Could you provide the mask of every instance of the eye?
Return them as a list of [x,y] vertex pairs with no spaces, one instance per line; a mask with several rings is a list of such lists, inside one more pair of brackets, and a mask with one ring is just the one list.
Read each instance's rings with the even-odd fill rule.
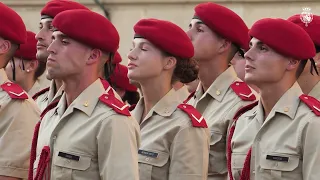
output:
[[201,28],[197,28],[197,32],[204,32]]
[[63,45],[68,45],[70,43],[68,41],[64,40],[61,41]]
[[264,46],[260,46],[260,50],[263,51],[267,51],[267,48]]
[[44,27],[43,26],[41,23],[39,26],[39,30],[40,30]]
[[50,25],[49,25],[48,29],[51,31],[54,31],[54,26]]

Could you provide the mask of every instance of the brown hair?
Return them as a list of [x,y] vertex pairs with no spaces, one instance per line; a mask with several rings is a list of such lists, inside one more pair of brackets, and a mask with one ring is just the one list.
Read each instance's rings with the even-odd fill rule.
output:
[[163,55],[164,57],[168,57],[170,56],[175,57],[177,61],[176,66],[176,67],[174,70],[173,76],[172,79],[172,83],[178,81],[182,82],[183,83],[188,83],[194,81],[198,76],[199,68],[196,60],[192,58],[189,59],[181,58],[168,54],[170,53],[164,52],[163,51]]

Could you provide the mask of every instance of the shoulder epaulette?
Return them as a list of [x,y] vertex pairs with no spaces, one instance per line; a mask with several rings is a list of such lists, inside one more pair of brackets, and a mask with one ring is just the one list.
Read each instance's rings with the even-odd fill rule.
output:
[[236,94],[244,101],[252,101],[256,100],[256,97],[252,91],[249,87],[245,82],[235,81],[237,82],[232,83],[230,87],[231,87]]
[[124,104],[124,103],[117,99],[114,95],[108,94],[102,94],[104,95],[100,96],[99,100],[105,104],[106,105],[110,107],[116,112],[119,114],[121,114],[127,116],[131,116],[129,109],[129,105]]
[[192,105],[186,104],[182,104],[178,105],[178,108],[185,112],[186,113],[187,113],[191,120],[193,127],[206,128],[208,127],[206,122],[204,118]]
[[194,91],[191,93],[190,94],[187,98],[187,99],[183,101],[183,103],[187,103],[195,94],[196,91]]
[[299,97],[301,101],[305,103],[314,113],[316,116],[320,116],[320,102],[315,98],[314,97],[303,94],[304,95],[302,95]]
[[22,87],[21,87],[17,84],[10,82],[8,82],[3,84],[2,83],[1,87],[3,90],[7,92],[9,96],[13,99],[28,99],[28,95],[27,94],[23,89]]
[[50,87],[46,87],[48,88],[45,88],[41,90],[32,96],[33,100],[35,100],[41,95],[50,90]]

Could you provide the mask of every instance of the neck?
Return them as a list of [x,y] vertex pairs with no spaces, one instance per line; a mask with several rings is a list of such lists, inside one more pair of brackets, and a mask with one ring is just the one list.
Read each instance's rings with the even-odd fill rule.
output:
[[282,83],[286,81],[284,81],[273,84],[267,84],[262,86],[258,86],[260,93],[261,98],[260,99],[263,106],[264,112],[264,119],[268,116],[272,109],[279,100],[287,90],[291,88],[294,83],[292,80],[290,84],[288,80],[286,83]]
[[207,90],[216,79],[227,69],[228,69],[228,64],[221,61],[226,61],[223,59],[211,59],[213,60],[205,61],[199,61],[199,78],[201,82],[202,87],[205,93]]
[[184,84],[178,81],[174,83],[173,83],[172,87],[177,91],[178,90],[184,86]]
[[64,81],[57,79],[54,80],[55,85],[55,89],[54,93],[56,94],[57,92],[61,87],[63,83],[63,82]]
[[[163,79],[158,78],[156,79],[150,79],[145,82],[141,82],[141,88],[144,99],[144,112],[142,117],[144,118],[150,110],[154,107],[157,102],[161,100],[161,98],[165,96],[171,89],[172,87],[170,82],[164,82],[163,81]],[[164,83],[158,83],[161,82],[162,82]]]
[[[82,92],[94,82],[98,79],[99,76],[90,76],[86,74],[88,76],[84,76],[68,77],[68,78],[63,80],[64,90],[66,95],[67,105],[68,107]],[[62,84],[61,82],[60,86],[60,88]]]
[[26,75],[24,79],[22,79],[24,80],[20,82],[16,82],[27,92],[29,92],[35,83],[36,82],[33,77],[35,76],[32,74],[28,75],[30,74]]
[[310,73],[305,73],[307,74],[303,74],[297,79],[299,80],[297,80],[304,94],[309,94],[316,84],[320,81],[320,77],[317,74],[313,75]]

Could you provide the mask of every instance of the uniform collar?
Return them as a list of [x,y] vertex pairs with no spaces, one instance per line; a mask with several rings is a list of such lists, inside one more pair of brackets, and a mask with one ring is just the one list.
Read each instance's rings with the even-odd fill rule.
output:
[[[286,115],[292,119],[292,121],[295,117],[300,101],[299,97],[303,94],[303,93],[300,87],[296,81],[291,88],[286,91],[283,95],[278,101],[272,109],[266,120],[267,121],[273,117],[275,117],[274,116],[276,112],[279,113]],[[264,112],[263,107],[261,101],[260,101],[258,105],[257,114],[257,118],[261,121],[263,122]]]
[[320,80],[312,89],[308,95],[313,97],[319,100],[320,100]]
[[60,117],[61,116],[67,116],[67,115],[72,113],[74,108],[79,110],[86,114],[87,116],[91,116],[91,115],[95,108],[99,100],[99,96],[103,94],[105,91],[103,85],[100,80],[101,79],[97,79],[97,80],[84,90],[70,105],[66,110],[66,102],[67,104],[66,98],[66,94],[64,93],[61,98],[59,102],[58,107],[59,107],[57,111]]
[[150,111],[142,121],[141,119],[144,108],[144,97],[141,98],[137,104],[135,108],[132,112],[133,116],[139,121],[137,122],[141,122],[140,124],[145,121],[152,116],[154,112],[161,116],[166,117],[167,117],[171,116],[174,111],[176,110],[178,105],[180,104],[177,92],[173,89],[172,89],[163,97],[162,97]]
[[3,67],[2,69],[1,67],[0,72],[0,85],[6,83],[4,82],[8,82],[9,81],[6,73]]
[[231,65],[228,69],[218,76],[218,77],[211,85],[205,93],[204,94],[203,89],[201,83],[199,83],[196,94],[195,93],[197,99],[205,97],[208,94],[212,96],[212,97],[220,102],[222,101],[230,86],[234,81],[239,80],[240,80],[237,76],[235,71],[233,67]]

